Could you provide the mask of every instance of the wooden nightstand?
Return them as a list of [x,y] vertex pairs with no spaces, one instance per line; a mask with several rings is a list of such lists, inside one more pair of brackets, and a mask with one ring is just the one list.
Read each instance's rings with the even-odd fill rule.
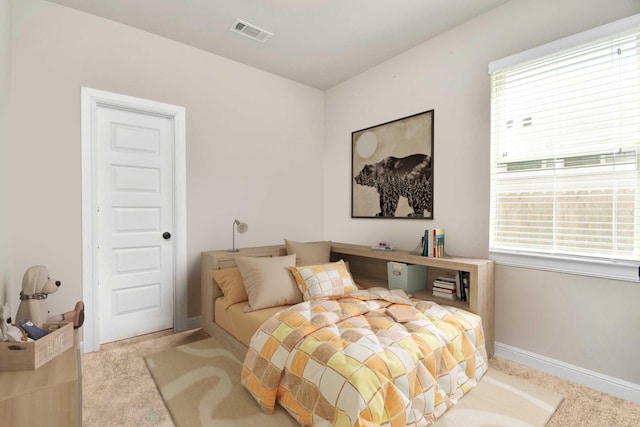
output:
[[0,421],[1,425],[20,426],[41,426],[54,427],[82,426],[81,371],[77,331],[75,331],[74,345],[63,353],[39,368],[34,370],[10,371],[0,371]]

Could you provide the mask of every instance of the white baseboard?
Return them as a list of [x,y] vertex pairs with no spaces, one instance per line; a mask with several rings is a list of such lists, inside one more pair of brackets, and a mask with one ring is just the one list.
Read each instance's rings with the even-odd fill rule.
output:
[[186,326],[185,330],[195,329],[201,327],[201,316],[195,316],[197,317],[192,317],[187,319]]
[[556,376],[635,403],[640,405],[640,385],[602,374],[525,350],[502,343],[495,342],[495,355],[533,368]]

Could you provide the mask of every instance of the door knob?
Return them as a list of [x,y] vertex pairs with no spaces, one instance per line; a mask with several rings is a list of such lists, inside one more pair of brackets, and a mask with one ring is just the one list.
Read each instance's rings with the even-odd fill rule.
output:
[[171,238],[171,234],[168,232],[164,232],[162,236],[165,240],[167,240]]

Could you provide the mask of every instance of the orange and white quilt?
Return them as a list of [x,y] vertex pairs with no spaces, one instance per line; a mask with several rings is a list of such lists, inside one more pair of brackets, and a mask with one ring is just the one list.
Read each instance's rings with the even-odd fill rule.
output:
[[[342,296],[302,302],[280,312],[263,324],[253,337],[242,370],[242,382],[258,402],[263,412],[272,414],[277,401],[303,426],[426,426],[431,424],[476,385],[488,367],[484,338],[480,317],[467,311],[426,301],[408,298],[402,291],[376,288],[354,291]],[[415,317],[401,324],[390,316],[394,309],[401,309],[405,318],[410,311]]]

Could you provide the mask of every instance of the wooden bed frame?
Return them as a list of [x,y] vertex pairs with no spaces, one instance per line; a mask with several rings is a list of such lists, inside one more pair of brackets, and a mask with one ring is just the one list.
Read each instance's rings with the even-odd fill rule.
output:
[[225,347],[240,360],[244,360],[248,348],[234,337],[214,322],[215,299],[222,295],[220,291],[214,283],[211,273],[212,270],[231,268],[236,267],[235,256],[262,257],[274,257],[286,255],[286,249],[284,244],[280,245],[248,248],[243,248],[236,252],[232,252],[227,250],[201,252],[201,318],[202,328],[212,336],[219,340],[224,347]]
[[[487,354],[492,358],[494,351],[494,261],[488,260],[455,257],[443,258],[435,258],[413,255],[406,251],[372,251],[370,247],[333,242],[331,250],[331,261],[342,259],[349,263],[349,269],[356,282],[367,287],[374,286],[387,287],[387,262],[392,261],[428,266],[427,289],[414,293],[416,297],[435,301],[445,305],[453,305],[474,312],[482,317]],[[222,295],[213,283],[211,270],[236,267],[235,256],[273,257],[286,255],[285,244],[269,246],[243,248],[236,252],[225,250],[201,252],[201,310],[202,328],[218,340],[239,359],[243,361],[248,348],[214,322],[215,299]],[[431,295],[431,284],[438,275],[457,270],[470,272],[470,301],[452,301],[435,298]]]

